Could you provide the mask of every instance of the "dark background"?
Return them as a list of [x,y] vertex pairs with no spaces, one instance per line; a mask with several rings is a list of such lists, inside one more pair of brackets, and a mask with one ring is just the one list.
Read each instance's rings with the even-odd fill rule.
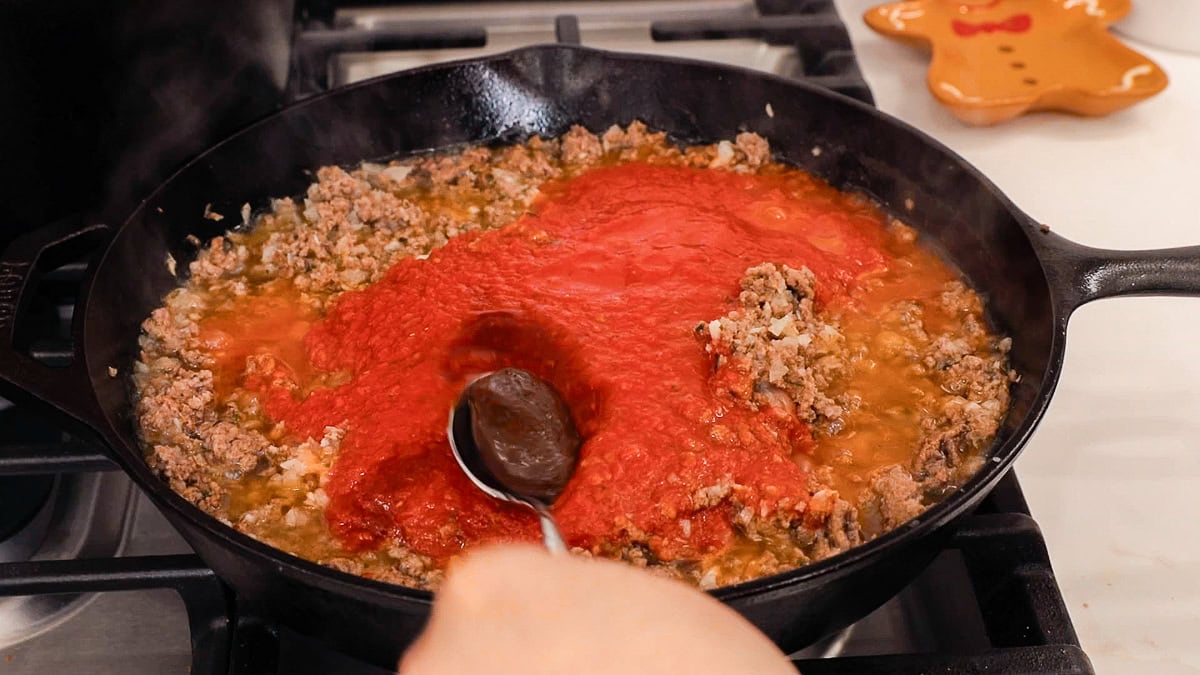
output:
[[[396,25],[371,31],[341,30],[333,18],[338,7],[407,3],[403,0],[0,0],[0,250],[17,234],[61,220],[119,224],[148,193],[199,152],[287,103],[324,90],[330,54],[343,51],[484,45],[483,27],[454,25],[435,29]],[[857,69],[844,28],[790,29],[785,26],[728,25],[719,21],[695,27],[661,27],[659,39],[695,39],[756,36],[773,43],[794,43],[805,65],[796,75],[869,102],[870,94]],[[836,15],[830,0],[755,0],[762,16]],[[562,4],[540,0],[552,15]]]
[[200,150],[282,105],[294,16],[292,0],[189,1],[169,0],[125,2],[110,0],[0,0],[0,246],[21,232],[67,217],[119,222],[149,191]]

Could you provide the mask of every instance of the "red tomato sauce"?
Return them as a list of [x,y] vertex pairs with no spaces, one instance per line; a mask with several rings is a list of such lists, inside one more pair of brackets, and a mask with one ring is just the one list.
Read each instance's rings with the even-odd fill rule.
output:
[[[404,259],[366,290],[343,294],[306,335],[303,363],[246,383],[263,395],[268,415],[299,437],[319,437],[327,424],[349,429],[327,483],[329,529],[351,550],[372,549],[394,538],[440,561],[480,542],[537,539],[536,520],[523,508],[496,502],[475,489],[453,460],[445,435],[449,409],[470,376],[506,365],[524,367],[554,384],[567,400],[584,440],[577,472],[553,508],[569,543],[593,549],[645,537],[660,560],[698,557],[730,546],[734,536],[729,506],[696,508],[693,493],[731,477],[739,502],[764,514],[803,507],[811,486],[796,456],[811,447],[810,431],[794,419],[737,407],[713,375],[715,364],[694,332],[698,323],[722,316],[734,307],[744,271],[765,261],[810,268],[818,279],[818,304],[837,303],[864,273],[883,270],[889,263],[878,211],[800,172],[761,175],[633,164],[594,169],[568,181],[546,185],[528,214],[503,229],[461,235],[423,260]],[[310,389],[294,373],[345,372],[343,385]]]

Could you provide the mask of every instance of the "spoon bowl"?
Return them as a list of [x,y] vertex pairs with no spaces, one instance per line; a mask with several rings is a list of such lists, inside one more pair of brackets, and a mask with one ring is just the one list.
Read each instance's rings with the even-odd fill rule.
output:
[[[538,514],[545,546],[553,552],[567,552],[567,546],[550,511],[550,505],[569,477],[578,453],[579,439],[565,404],[549,385],[525,371],[509,368],[475,378],[467,386],[450,411],[447,435],[454,457],[469,479],[483,492],[496,499],[524,505]],[[489,421],[476,417],[481,412],[502,418],[506,426],[495,433],[487,433]],[[540,485],[531,488],[530,475],[540,471],[549,475],[533,476]],[[489,391],[481,385],[494,385]],[[481,399],[489,395],[486,405]]]

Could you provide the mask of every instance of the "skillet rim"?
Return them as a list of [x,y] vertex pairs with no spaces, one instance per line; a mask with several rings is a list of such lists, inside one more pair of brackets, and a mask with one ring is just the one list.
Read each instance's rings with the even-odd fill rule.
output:
[[[906,133],[928,146],[971,178],[1012,216],[1032,249],[1042,272],[1050,302],[1051,338],[1047,364],[1029,411],[1006,439],[989,447],[985,464],[973,477],[922,514],[872,540],[831,557],[779,573],[707,591],[719,600],[730,602],[782,593],[795,586],[820,583],[840,576],[906,543],[933,535],[981,500],[1012,466],[1045,413],[1057,384],[1063,361],[1067,310],[1063,307],[1046,259],[1048,245],[1038,242],[1038,225],[979,170],[939,141],[907,123],[855,99],[809,83],[746,68],[693,59],[603,50],[575,45],[549,44],[528,46],[496,54],[433,64],[379,76],[317,94],[283,107],[213,145],[183,165],[136,206],[113,235],[85,282],[78,310],[88,320],[96,274],[107,265],[115,243],[178,178],[235,139],[275,122],[288,112],[322,100],[421,73],[516,61],[538,53],[569,53],[596,60],[647,62],[680,65],[744,79],[758,79],[804,91],[865,114],[896,132]],[[103,429],[98,430],[126,472],[157,506],[184,520],[260,567],[265,565],[296,581],[371,603],[391,606],[432,605],[432,592],[343,572],[300,557],[264,543],[225,524],[182,497],[148,468],[135,432],[120,432],[112,417],[101,407]],[[93,397],[96,390],[89,346],[84,338],[80,349],[90,374]],[[479,138],[476,143],[493,139]]]

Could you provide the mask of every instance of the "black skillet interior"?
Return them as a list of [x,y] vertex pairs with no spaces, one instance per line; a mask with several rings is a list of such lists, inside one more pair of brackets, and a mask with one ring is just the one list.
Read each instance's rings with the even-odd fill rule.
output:
[[[989,463],[977,478],[926,515],[921,525],[883,538],[840,557],[843,562],[875,554],[897,539],[930,532],[963,511],[1002,475],[1045,407],[1062,353],[1051,290],[1031,238],[1036,228],[983,177],[933,140],[851,99],[755,72],[707,64],[606,53],[577,47],[545,46],[455,65],[430,67],[374,80],[305,101],[242,132],[202,156],[167,182],[130,217],[97,267],[86,294],[83,342],[88,373],[106,420],[97,422],[124,463],[157,502],[191,523],[319,581],[368,593],[412,593],[322,569],[268,549],[217,524],[173,494],[146,469],[135,434],[127,382],[107,376],[109,365],[128,373],[135,358],[139,324],[178,282],[164,263],[169,252],[182,271],[197,252],[185,237],[211,238],[237,222],[244,202],[257,211],[268,207],[268,197],[302,194],[316,167],[470,142],[518,140],[533,134],[556,135],[579,123],[594,131],[639,119],[681,142],[713,142],[749,129],[768,137],[777,157],[807,169],[842,188],[864,192],[922,232],[924,239],[946,252],[989,303],[991,319],[999,330],[1014,336],[1013,365],[1023,378],[1014,388],[1013,405]],[[835,559],[796,572],[727,589],[718,595],[729,598],[811,577],[841,564]],[[227,217],[218,223],[202,217],[207,204]]]

